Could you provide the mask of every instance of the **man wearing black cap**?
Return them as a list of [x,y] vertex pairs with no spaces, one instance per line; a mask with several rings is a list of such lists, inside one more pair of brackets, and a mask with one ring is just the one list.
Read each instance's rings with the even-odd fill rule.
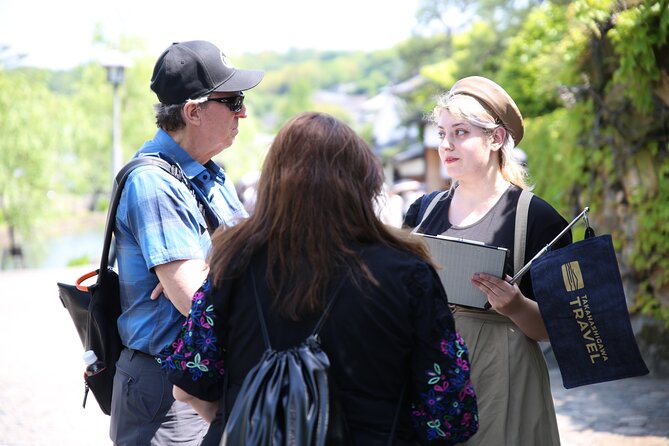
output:
[[[230,146],[238,133],[239,119],[247,117],[243,92],[254,87],[262,80],[263,72],[236,69],[215,45],[204,41],[190,41],[174,44],[165,50],[155,64],[150,86],[161,102],[156,106],[157,133],[139,149],[136,156],[160,156],[178,163],[190,181],[199,200],[206,202],[206,218],[202,215],[196,199],[184,184],[160,169],[149,165],[136,168],[126,182],[118,208],[115,231],[120,281],[122,314],[118,322],[121,339],[126,347],[117,364],[113,393],[110,435],[116,445],[198,445],[208,426],[187,404],[176,402],[172,396],[172,386],[154,358],[155,354],[174,340],[190,309],[192,297],[206,275],[205,261],[210,245],[209,231],[222,224],[229,226],[248,216],[230,180],[212,158]],[[197,364],[201,371],[207,364]]]

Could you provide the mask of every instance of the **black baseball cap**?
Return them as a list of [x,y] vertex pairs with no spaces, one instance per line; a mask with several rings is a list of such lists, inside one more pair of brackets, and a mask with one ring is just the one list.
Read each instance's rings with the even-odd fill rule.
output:
[[214,91],[223,92],[232,92],[248,90],[258,85],[264,75],[264,71],[236,69],[222,52],[212,43],[200,40],[174,43],[163,52],[155,64],[151,81],[151,88],[156,94],[162,104],[180,104],[190,99],[197,99],[205,96]]

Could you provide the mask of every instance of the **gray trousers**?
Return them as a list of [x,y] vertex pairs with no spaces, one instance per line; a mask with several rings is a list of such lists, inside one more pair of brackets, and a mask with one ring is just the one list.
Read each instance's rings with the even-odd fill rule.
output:
[[153,357],[133,350],[125,349],[118,360],[113,389],[110,437],[116,446],[163,446],[168,445],[195,446],[199,445],[209,426],[188,404],[175,401],[172,395],[172,385]]

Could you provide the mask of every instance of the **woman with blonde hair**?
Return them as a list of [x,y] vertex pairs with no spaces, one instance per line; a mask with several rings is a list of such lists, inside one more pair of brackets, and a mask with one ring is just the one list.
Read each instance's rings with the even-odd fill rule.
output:
[[382,190],[383,172],[379,161],[367,145],[348,125],[333,117],[322,113],[303,113],[290,120],[278,133],[267,154],[258,184],[255,212],[247,221],[214,234],[209,279],[194,298],[191,314],[179,339],[162,354],[161,361],[175,387],[175,397],[191,403],[212,425],[204,444],[217,444],[226,421],[220,407],[232,408],[245,376],[265,351],[255,302],[254,281],[265,317],[272,347],[281,351],[304,342],[334,293],[338,298],[320,332],[321,346],[329,357],[334,396],[339,401],[350,436],[346,444],[371,446],[390,444],[407,446],[422,443],[450,445],[468,440],[477,430],[476,398],[470,383],[466,347],[456,332],[444,290],[422,244],[417,243],[382,223],[375,213],[375,200]]
[[[519,262],[521,266],[531,259],[567,226],[567,222],[544,200],[522,190],[529,190],[524,166],[513,157],[513,151],[524,135],[523,118],[514,101],[498,84],[484,77],[473,76],[464,78],[455,83],[450,91],[440,96],[431,117],[437,125],[441,141],[438,149],[441,160],[452,182],[450,189],[425,195],[413,203],[406,214],[404,225],[418,232],[433,235],[439,234],[486,243],[508,249],[504,280],[481,272],[473,276],[470,281],[485,294],[490,308],[479,309],[457,305],[452,306],[457,329],[462,335],[469,348],[472,367],[472,379],[478,398],[480,422],[479,431],[468,444],[506,446],[559,446],[559,435],[546,364],[537,341],[547,340],[548,336],[533,292],[530,274],[525,274],[518,285],[509,283]],[[515,223],[523,202],[528,203],[526,216]],[[554,247],[560,247],[572,242],[569,232]],[[525,218],[526,237],[519,231]],[[454,302],[458,296],[448,296]]]

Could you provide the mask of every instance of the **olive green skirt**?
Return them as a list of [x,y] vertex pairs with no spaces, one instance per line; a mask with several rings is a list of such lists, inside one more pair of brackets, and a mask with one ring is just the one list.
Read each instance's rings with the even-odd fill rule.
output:
[[468,346],[471,369],[471,379],[477,396],[480,426],[478,432],[465,444],[487,446],[560,446],[559,434],[546,362],[537,342],[527,337],[507,318],[493,311],[478,311],[455,307],[454,316],[456,328]]

